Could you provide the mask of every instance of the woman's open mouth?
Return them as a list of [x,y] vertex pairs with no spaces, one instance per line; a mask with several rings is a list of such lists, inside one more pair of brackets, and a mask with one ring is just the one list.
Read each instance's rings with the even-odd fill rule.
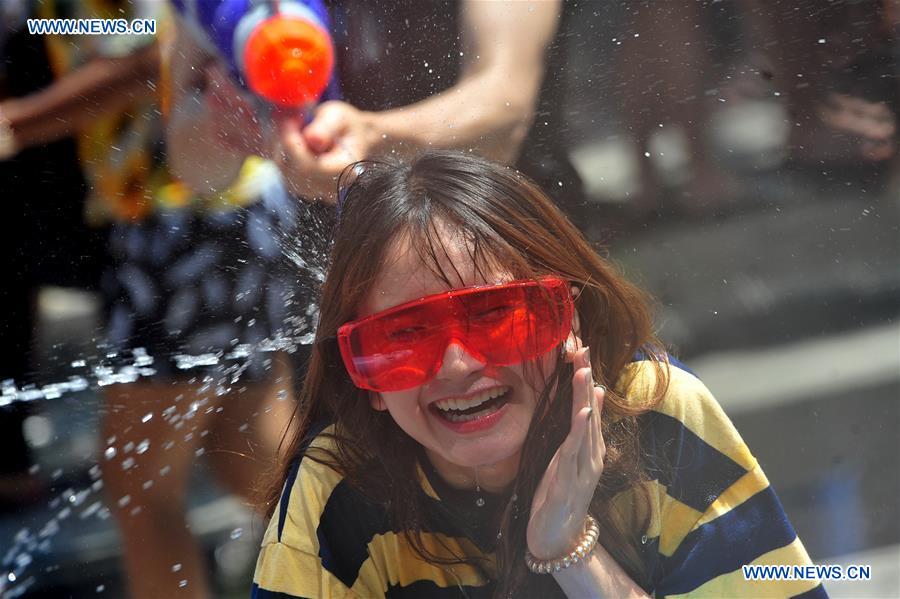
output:
[[509,392],[511,387],[506,386],[492,388],[466,399],[447,399],[436,401],[429,408],[440,418],[449,423],[460,424],[467,423],[486,418],[498,412],[509,400]]

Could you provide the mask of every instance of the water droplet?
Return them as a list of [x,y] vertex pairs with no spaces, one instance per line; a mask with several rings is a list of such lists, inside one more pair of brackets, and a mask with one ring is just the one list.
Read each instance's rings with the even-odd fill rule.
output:
[[183,588],[187,586],[188,582],[187,580],[181,580],[178,586],[181,588]]
[[131,496],[129,495],[125,495],[119,499],[117,503],[118,503],[119,507],[123,507],[127,506],[130,502],[131,500]]
[[485,505],[485,501],[483,497],[478,497],[475,502],[478,507],[482,507]]
[[131,468],[135,465],[135,461],[133,457],[129,457],[122,461],[122,468],[123,470],[127,470]]
[[177,563],[173,565],[172,564],[171,570],[174,574],[182,569],[182,565],[181,563]]
[[17,578],[16,577],[15,573],[11,572],[9,572],[7,576],[7,579],[11,582],[15,582]]
[[136,454],[143,454],[148,450],[150,443],[149,439],[143,439],[138,445],[136,449]]
[[243,528],[235,528],[230,534],[230,538],[233,540],[237,539],[241,536],[243,532]]
[[142,422],[145,423],[149,422],[153,417],[153,413],[149,412],[142,417]]
[[99,593],[103,592],[105,589],[105,585],[101,584],[96,587],[96,592]]
[[641,543],[645,545],[648,541],[648,537],[646,535],[642,535],[641,539]]

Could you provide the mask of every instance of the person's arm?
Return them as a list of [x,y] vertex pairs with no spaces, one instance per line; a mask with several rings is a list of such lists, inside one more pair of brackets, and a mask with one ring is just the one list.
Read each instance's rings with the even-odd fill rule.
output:
[[8,99],[0,103],[0,113],[8,123],[17,150],[55,141],[70,135],[89,125],[100,116],[126,108],[136,99],[153,96],[159,72],[159,45],[155,42],[122,57],[112,58],[96,58],[62,77],[47,87],[24,97]]
[[394,148],[411,151],[433,146],[454,149],[474,148],[486,157],[505,162],[514,162],[532,122],[545,68],[545,54],[556,30],[560,7],[559,1],[529,2],[486,2],[471,0],[464,3],[462,10],[463,69],[458,83],[444,92],[406,107],[372,114],[370,118],[381,142],[378,149]]
[[335,202],[335,179],[347,165],[355,161],[389,154],[407,156],[425,148],[472,149],[487,157],[506,162],[515,162],[532,122],[544,72],[546,51],[556,31],[561,3],[557,0],[538,2],[486,2],[467,0],[462,7],[463,66],[459,81],[450,89],[409,106],[377,112],[360,111],[344,101],[325,102],[316,111],[313,119],[304,129],[294,116],[279,121],[279,145],[271,151],[294,191],[303,197]]
[[645,591],[633,581],[618,563],[599,543],[586,559],[573,566],[553,573],[553,577],[566,596],[572,598],[606,598],[636,599],[649,597]]
[[[573,394],[572,421],[569,433],[552,459],[534,495],[527,531],[528,550],[532,557],[542,562],[559,559],[567,555],[583,539],[582,532],[589,505],[603,471],[606,449],[601,426],[601,415],[605,392],[603,387],[594,387],[589,349],[581,346],[581,339],[576,335],[567,341],[566,360],[573,363],[574,373],[572,383]],[[649,596],[622,568],[598,542],[585,558],[561,570],[552,572],[553,577],[566,596],[572,598],[643,598]]]

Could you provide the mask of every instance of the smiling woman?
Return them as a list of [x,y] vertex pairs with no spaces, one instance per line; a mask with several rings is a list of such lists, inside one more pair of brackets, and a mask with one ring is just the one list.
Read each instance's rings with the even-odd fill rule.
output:
[[825,595],[816,581],[746,582],[740,566],[755,563],[809,564],[809,559],[759,466],[717,403],[698,379],[668,356],[653,334],[645,295],[615,272],[534,184],[513,170],[466,154],[429,152],[406,164],[363,163],[347,185],[321,304],[322,308],[312,360],[298,409],[299,433],[292,439],[293,457],[283,464],[272,487],[268,509],[272,515],[257,564],[254,596],[547,596]]

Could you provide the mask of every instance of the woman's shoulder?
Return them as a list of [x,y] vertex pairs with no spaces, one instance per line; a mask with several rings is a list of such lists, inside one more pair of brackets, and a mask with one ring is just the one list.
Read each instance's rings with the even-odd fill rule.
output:
[[365,562],[366,547],[372,535],[359,527],[368,520],[378,521],[382,515],[380,510],[348,486],[338,469],[330,465],[336,448],[332,435],[333,426],[312,431],[308,442],[303,443],[287,475],[279,502],[272,516],[262,542],[254,579],[254,592],[282,592],[289,596],[376,596],[381,584],[371,576],[359,576],[361,562]]
[[308,442],[303,443],[288,472],[279,501],[262,543],[282,543],[298,550],[316,554],[320,551],[319,541],[324,538],[347,538],[348,528],[353,522],[374,521],[381,522],[385,517],[385,510],[380,506],[376,506],[359,491],[351,486],[336,466],[337,446],[334,440],[334,426],[325,426],[313,431]]
[[[637,360],[627,367],[618,389],[636,404],[649,407],[637,417],[640,438],[641,466],[647,477],[646,485],[650,500],[649,526],[643,534],[655,566],[654,589],[657,596],[680,595],[696,592],[704,596],[728,596],[745,592],[747,583],[741,576],[741,565],[759,563],[808,564],[810,560],[784,512],[764,473],[747,446],[712,394],[695,373],[679,362],[667,358],[657,361],[649,359]],[[817,586],[813,580],[800,583],[772,582],[759,593],[775,596],[794,595]],[[630,490],[621,496],[624,503],[633,497]],[[660,396],[656,403],[648,399],[654,395]]]
[[657,361],[642,357],[630,363],[620,377],[618,387],[632,406],[647,406],[647,410],[638,417],[644,445],[670,444],[676,438],[684,450],[688,444],[693,456],[708,455],[712,460],[733,464],[735,472],[752,470],[757,464],[755,459],[716,399],[699,377],[684,364],[668,355]]

